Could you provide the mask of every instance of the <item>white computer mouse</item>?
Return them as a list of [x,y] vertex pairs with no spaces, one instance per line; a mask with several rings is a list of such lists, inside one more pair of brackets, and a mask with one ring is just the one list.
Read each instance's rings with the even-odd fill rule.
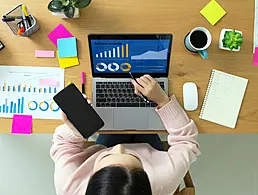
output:
[[189,111],[193,111],[197,109],[198,107],[198,92],[196,84],[192,82],[188,82],[183,85],[183,98],[184,106],[185,110]]

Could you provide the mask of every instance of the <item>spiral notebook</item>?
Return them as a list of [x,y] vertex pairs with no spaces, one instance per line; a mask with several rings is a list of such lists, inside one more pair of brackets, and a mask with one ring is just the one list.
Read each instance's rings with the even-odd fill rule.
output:
[[206,93],[201,111],[199,118],[212,122],[231,128],[235,128],[240,109],[246,89],[248,83],[247,79],[236,76],[226,73],[213,69],[211,75],[210,79]]

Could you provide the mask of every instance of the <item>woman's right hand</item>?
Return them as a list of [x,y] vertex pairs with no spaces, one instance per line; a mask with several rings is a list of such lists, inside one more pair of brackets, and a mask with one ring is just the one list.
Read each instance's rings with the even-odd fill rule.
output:
[[140,92],[148,98],[148,99],[157,103],[159,108],[163,107],[166,103],[167,104],[170,100],[168,96],[165,92],[160,86],[156,80],[149,75],[145,75],[141,77],[136,79],[137,81],[136,83],[133,79],[132,82],[133,86],[134,84],[135,90],[135,94],[141,96]]

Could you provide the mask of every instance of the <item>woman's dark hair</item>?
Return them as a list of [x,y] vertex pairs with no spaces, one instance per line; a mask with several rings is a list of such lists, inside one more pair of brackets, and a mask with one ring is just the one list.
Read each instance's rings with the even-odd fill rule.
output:
[[143,169],[132,169],[120,166],[109,166],[101,169],[97,172],[90,178],[86,192],[86,195],[152,195],[150,182],[148,177],[146,173]]

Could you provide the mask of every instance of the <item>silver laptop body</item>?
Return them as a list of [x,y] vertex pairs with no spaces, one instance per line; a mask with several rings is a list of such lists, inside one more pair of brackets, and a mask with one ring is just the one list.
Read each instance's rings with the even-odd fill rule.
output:
[[[112,44],[118,43],[119,41],[123,42],[127,40],[134,40],[132,36],[137,38],[137,40],[145,40],[145,36],[150,39],[151,39],[150,35],[94,35],[89,35],[89,40],[91,59],[93,77],[92,84],[92,99],[94,108],[104,121],[106,125],[100,130],[164,130],[165,128],[159,116],[155,111],[155,107],[149,107],[150,105],[143,107],[139,107],[139,105],[145,104],[136,102],[137,107],[131,107],[129,106],[123,107],[127,101],[127,97],[121,97],[120,103],[110,103],[116,100],[112,96],[112,90],[125,90],[120,87],[123,86],[127,86],[131,79],[128,73],[119,74],[117,77],[116,74],[108,75],[102,73],[102,69],[109,68],[116,69],[116,63],[109,63],[111,59],[109,59],[109,51],[104,51],[105,46],[98,46],[98,40],[102,43],[107,43],[103,40],[109,41],[114,39],[116,41],[111,41]],[[148,74],[152,75],[158,82],[162,84],[164,90],[168,95],[168,79],[167,77],[169,69],[168,66],[164,72],[165,77],[158,73],[156,74],[141,72],[141,75]],[[169,34],[163,35],[151,35],[155,38],[149,42],[154,44],[157,37],[161,38],[162,43],[166,44],[165,40],[169,40],[168,46],[167,59],[167,66],[169,65],[172,41],[172,35]],[[125,51],[127,46],[124,47],[119,44],[114,52],[114,58],[119,56],[118,62],[122,56],[126,57],[127,54],[121,55],[121,52],[127,53],[131,50]],[[160,49],[159,53],[153,53],[157,58],[161,59],[161,65],[164,61],[163,57],[158,55],[165,50]],[[106,96],[105,103],[102,99],[104,95],[98,92],[103,92],[104,89]],[[148,54],[152,54],[152,53],[145,52],[149,55],[148,58],[153,58]],[[135,75],[136,79],[139,75],[137,72]],[[100,72],[96,71],[95,68],[99,68]],[[137,60],[137,56],[131,58]],[[154,77],[156,75],[161,75],[161,77]],[[121,107],[117,107],[118,104],[123,106]],[[94,43],[97,45],[95,49]],[[154,72],[157,71],[153,67]],[[113,58],[112,53],[110,58]],[[96,53],[103,50],[103,52]],[[97,65],[101,63],[104,65]],[[100,103],[99,100],[102,100]],[[94,67],[96,63],[96,67]],[[143,101],[139,99],[139,101]]]

